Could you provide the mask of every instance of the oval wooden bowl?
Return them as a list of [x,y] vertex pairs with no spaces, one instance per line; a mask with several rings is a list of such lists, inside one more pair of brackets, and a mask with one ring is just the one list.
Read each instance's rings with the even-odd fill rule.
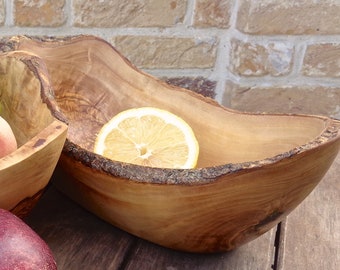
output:
[[12,153],[0,159],[0,208],[6,209],[11,211],[18,216],[22,218],[30,211],[42,194],[48,183],[59,158],[61,152],[66,139],[67,129],[67,125],[62,121],[58,120],[58,110],[51,94],[50,84],[46,75],[46,71],[41,60],[29,54],[21,52],[0,53],[0,98],[1,116],[8,121],[12,128],[18,143],[18,149]]
[[[338,152],[340,143],[339,121],[325,117],[302,115],[276,115],[243,113],[225,108],[210,99],[181,88],[168,85],[136,68],[105,41],[91,36],[42,39],[16,36],[7,42],[12,50],[23,50],[39,55],[47,66],[55,92],[57,102],[69,122],[69,133],[61,155],[60,164],[70,177],[57,179],[56,185],[71,198],[100,217],[118,227],[140,237],[169,248],[193,252],[214,252],[231,250],[259,236],[273,227],[293,210],[316,186],[328,169]],[[103,124],[120,111],[140,106],[154,106],[173,112],[188,122],[196,134],[201,149],[197,169],[181,170],[143,167],[109,160],[92,152],[95,136]]]

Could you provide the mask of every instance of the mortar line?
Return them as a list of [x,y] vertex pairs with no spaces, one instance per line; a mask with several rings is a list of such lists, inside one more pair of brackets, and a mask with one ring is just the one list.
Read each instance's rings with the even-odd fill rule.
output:
[[295,44],[295,49],[293,57],[293,62],[291,76],[299,76],[303,66],[303,63],[306,50],[307,47],[305,43],[300,42]]
[[6,26],[10,26],[14,25],[14,15],[13,17],[14,12],[13,1],[9,0],[7,0],[4,2],[5,6],[5,18],[4,25]]
[[64,10],[65,14],[67,17],[66,22],[66,26],[71,27],[72,27],[74,22],[73,5],[73,0],[66,0]]
[[237,14],[239,7],[239,1],[234,0],[230,12],[229,24],[229,28],[222,32],[221,32],[219,36],[220,42],[217,53],[214,72],[217,80],[217,85],[215,91],[216,95],[215,98],[218,103],[222,104],[224,96],[230,96],[229,90],[226,87],[226,82],[229,80],[237,80],[234,74],[229,69],[231,63],[230,59],[231,45],[231,41],[238,32],[236,29],[237,18]]
[[234,0],[233,4],[232,5],[230,21],[230,28],[232,29],[236,29],[238,13],[239,9],[239,2],[238,0]]
[[187,6],[185,15],[183,20],[183,24],[186,26],[190,26],[190,28],[193,24],[194,15],[194,11],[196,6],[196,0],[188,0],[187,2]]

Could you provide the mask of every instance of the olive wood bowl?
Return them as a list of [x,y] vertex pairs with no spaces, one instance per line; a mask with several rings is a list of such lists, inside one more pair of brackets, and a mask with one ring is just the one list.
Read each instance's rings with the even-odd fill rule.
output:
[[[7,41],[7,49],[28,51],[39,56],[46,64],[55,93],[56,101],[69,122],[69,133],[59,163],[67,176],[58,177],[55,183],[59,189],[87,209],[108,222],[132,234],[169,248],[193,252],[217,252],[231,250],[265,233],[290,213],[316,186],[328,169],[339,151],[340,142],[339,121],[320,116],[281,114],[260,114],[244,113],[228,109],[209,99],[188,90],[169,85],[137,69],[108,43],[99,38],[91,36],[75,36],[62,38],[14,37]],[[170,169],[145,167],[110,160],[92,152],[96,136],[102,125],[119,112],[130,108],[152,106],[167,110],[181,117],[193,128],[200,146],[200,152],[197,169]]]
[[24,52],[0,53],[0,99],[1,115],[11,126],[17,141],[18,149],[0,159],[0,208],[12,211],[16,215],[22,218],[26,216],[34,206],[46,188],[61,153],[67,134],[67,126],[64,119],[60,119],[56,105],[50,92],[51,88],[47,75],[47,71],[40,59]]

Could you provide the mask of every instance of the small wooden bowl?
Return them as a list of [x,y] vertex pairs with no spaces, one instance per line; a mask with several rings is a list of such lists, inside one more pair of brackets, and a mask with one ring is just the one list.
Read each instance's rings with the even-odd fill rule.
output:
[[59,158],[61,152],[66,138],[67,130],[67,126],[64,122],[57,119],[61,117],[52,96],[50,85],[44,66],[39,58],[23,52],[0,53],[0,102],[2,109],[1,115],[6,119],[12,128],[18,143],[18,149],[12,153],[0,159],[0,208],[9,210],[21,218],[25,217],[35,204],[42,194],[48,183]]
[[[71,198],[100,217],[118,227],[142,238],[170,248],[193,252],[214,252],[231,250],[265,233],[291,212],[316,186],[328,169],[339,151],[340,142],[339,121],[322,116],[254,114],[237,112],[223,107],[212,100],[184,89],[168,85],[140,71],[135,67],[106,42],[90,35],[64,38],[43,38],[15,37],[7,42],[12,50],[23,50],[39,55],[47,66],[55,92],[58,105],[69,120],[69,132],[59,163],[69,177],[59,177],[55,184]],[[143,167],[109,160],[92,152],[96,134],[104,123],[120,111],[141,106],[153,106],[170,111],[180,116],[193,128],[200,145],[200,154],[197,168],[186,170]]]

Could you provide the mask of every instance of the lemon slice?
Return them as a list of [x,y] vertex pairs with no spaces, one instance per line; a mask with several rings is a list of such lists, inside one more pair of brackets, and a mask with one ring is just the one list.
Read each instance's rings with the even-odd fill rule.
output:
[[95,142],[94,152],[104,156],[113,160],[146,166],[166,168],[179,168],[186,169],[195,167],[197,162],[199,151],[199,146],[195,136],[190,126],[181,118],[167,111],[156,108],[148,107],[144,107],[126,110],[113,117],[110,121],[103,126],[98,135]]

